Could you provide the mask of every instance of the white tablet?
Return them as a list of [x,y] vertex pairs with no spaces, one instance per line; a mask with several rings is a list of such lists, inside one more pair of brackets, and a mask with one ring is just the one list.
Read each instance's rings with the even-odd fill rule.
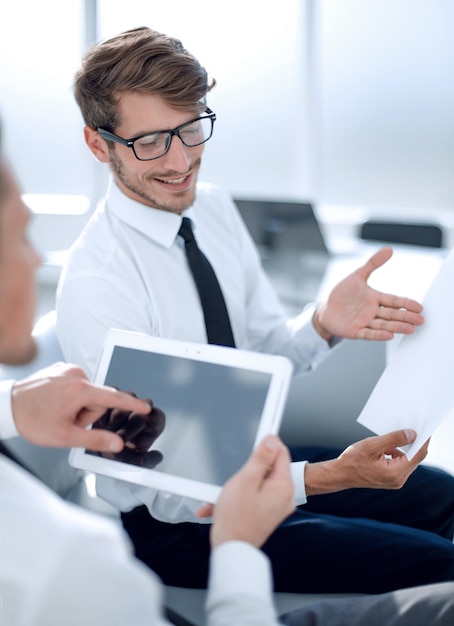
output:
[[292,374],[292,366],[288,358],[217,346],[170,340],[127,331],[111,330],[108,334],[99,360],[94,382],[108,385],[136,394],[139,398],[150,398],[158,409],[156,422],[151,425],[154,441],[135,457],[134,450],[128,449],[113,458],[79,448],[71,450],[70,462],[75,467],[121,480],[187,496],[202,501],[215,502],[222,486],[244,463],[257,443],[267,434],[278,432]]

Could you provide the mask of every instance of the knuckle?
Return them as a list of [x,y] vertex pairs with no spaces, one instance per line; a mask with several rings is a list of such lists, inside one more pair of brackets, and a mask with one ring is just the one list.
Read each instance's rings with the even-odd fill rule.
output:
[[74,364],[65,364],[66,366],[66,370],[67,374],[75,378],[79,378],[85,380],[86,380],[86,376],[83,370],[78,366]]

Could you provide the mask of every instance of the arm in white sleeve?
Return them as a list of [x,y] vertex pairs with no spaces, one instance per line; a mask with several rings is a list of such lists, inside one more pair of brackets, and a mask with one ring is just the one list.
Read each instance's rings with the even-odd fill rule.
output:
[[11,380],[0,381],[0,439],[4,439],[14,437],[18,435],[12,410],[11,393],[12,395],[12,387],[15,381]]
[[291,340],[289,344],[286,348],[287,355],[293,362],[301,365],[295,369],[295,374],[314,369],[331,353],[334,348],[342,342],[342,338],[338,337],[334,337],[328,342],[318,334],[313,323],[313,317],[318,304],[316,303],[309,303],[298,316],[292,319],[288,320],[287,324],[291,334]]
[[64,624],[109,624],[109,626],[123,626],[130,623],[135,626],[168,625],[162,614],[162,593],[160,581],[148,568],[134,558],[123,546],[120,535],[112,534],[106,538],[103,534],[105,530],[103,525],[99,535],[74,537],[73,541],[67,544],[56,564],[50,584],[43,588],[34,611],[34,623],[38,626],[60,626]]
[[246,543],[234,541],[222,544],[213,550],[211,557],[210,566],[209,586],[207,598],[207,626],[278,626],[278,621],[273,603],[272,588],[272,577],[270,565],[268,559],[261,551]]
[[162,615],[162,586],[155,574],[133,556],[131,543],[125,532],[110,520],[66,502],[9,460],[0,458],[0,484],[3,504],[0,510],[0,525],[2,532],[0,547],[0,623],[5,624],[32,624],[36,626],[64,626],[87,624],[118,626],[129,624],[136,626],[168,626]]
[[[157,334],[147,321],[146,314],[150,307],[144,299],[143,289],[138,286],[132,288],[136,300],[130,298],[130,291],[125,293],[107,277],[98,276],[93,271],[92,275],[77,274],[66,281],[61,281],[64,287],[60,285],[57,297],[57,335],[66,361],[80,366],[90,378],[93,378],[106,333],[111,328],[130,330],[152,334]],[[133,286],[136,275],[131,275],[129,282]],[[64,288],[64,297],[60,296]]]
[[299,315],[289,320],[268,277],[262,267],[258,252],[250,236],[238,215],[233,211],[232,218],[238,244],[238,254],[241,258],[246,284],[247,299],[245,312],[247,321],[247,330],[243,347],[250,350],[286,356],[292,361],[295,375],[315,368],[329,353],[334,344],[323,339],[317,332],[312,321],[317,303],[308,304]]

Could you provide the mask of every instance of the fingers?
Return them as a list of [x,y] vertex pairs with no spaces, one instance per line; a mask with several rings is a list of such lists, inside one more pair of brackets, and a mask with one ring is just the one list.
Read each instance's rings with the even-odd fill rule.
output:
[[423,308],[421,304],[409,298],[402,297],[386,294],[373,290],[374,297],[377,303],[375,306],[375,314],[363,328],[358,332],[358,338],[372,340],[388,340],[393,338],[395,334],[412,334],[417,326],[424,324],[424,318],[421,312]]
[[152,407],[151,401],[142,400],[128,393],[122,392],[112,387],[90,384],[87,387],[87,399],[86,406],[93,405],[99,405],[106,409],[112,407],[127,411],[132,411],[136,413],[148,414]]
[[424,324],[424,318],[421,313],[423,309],[421,304],[409,298],[395,296],[378,292],[375,292],[378,305],[376,311],[375,315],[370,324],[370,329],[381,330],[386,330],[396,333],[404,333],[408,334],[414,331],[415,326],[419,326]]
[[[359,330],[357,338],[372,340],[387,340],[391,339],[397,334],[410,335],[415,331],[415,327],[424,323],[422,319],[414,318],[406,314],[402,311],[397,315],[385,313],[382,308],[377,313],[376,317],[371,320],[367,326]],[[395,316],[397,319],[390,319]]]
[[[110,387],[105,387],[88,383],[84,387],[77,397],[77,401],[81,409],[78,415],[78,422],[85,427],[99,420],[95,427],[100,428],[107,428],[113,431],[119,427],[130,412],[147,415],[151,410],[151,401],[143,400],[137,398],[129,394]],[[111,424],[111,413],[115,411],[114,416],[119,425],[116,426]]]
[[[401,297],[384,293],[376,292],[378,299],[378,303],[380,307],[387,310],[381,315],[386,319],[402,319],[399,317],[395,317],[396,312],[401,312],[403,309],[410,314],[414,314],[413,317],[408,317],[404,320],[409,323],[418,325],[424,322],[420,315],[423,309],[421,304],[411,298]],[[374,271],[385,264],[391,257],[394,251],[389,247],[384,247],[377,252],[360,268],[357,271],[366,282]]]
[[214,512],[214,505],[212,504],[206,503],[198,508],[195,512],[196,516],[202,519],[212,517]]
[[[410,298],[377,292],[379,295],[379,306],[389,312],[392,312],[394,316],[398,313],[402,313],[411,316],[412,323],[422,323],[421,317],[419,314],[423,311],[423,306],[418,302]],[[396,319],[392,317],[388,319]],[[404,311],[400,310],[404,309]]]
[[[401,457],[407,458],[406,454],[399,449],[400,448],[413,442],[416,437],[416,432],[411,429],[405,429],[392,432],[377,438],[379,441],[384,455],[391,455],[393,459],[397,459]],[[429,438],[413,457],[408,461],[411,467],[413,468],[419,465],[427,455],[430,440]]]

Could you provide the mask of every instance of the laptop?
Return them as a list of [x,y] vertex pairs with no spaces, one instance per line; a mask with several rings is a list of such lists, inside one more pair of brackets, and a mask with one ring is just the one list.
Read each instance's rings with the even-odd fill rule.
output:
[[330,253],[311,203],[295,201],[234,198],[235,203],[260,253],[263,266],[284,306],[290,312],[299,312],[307,303],[315,301],[330,258]]

